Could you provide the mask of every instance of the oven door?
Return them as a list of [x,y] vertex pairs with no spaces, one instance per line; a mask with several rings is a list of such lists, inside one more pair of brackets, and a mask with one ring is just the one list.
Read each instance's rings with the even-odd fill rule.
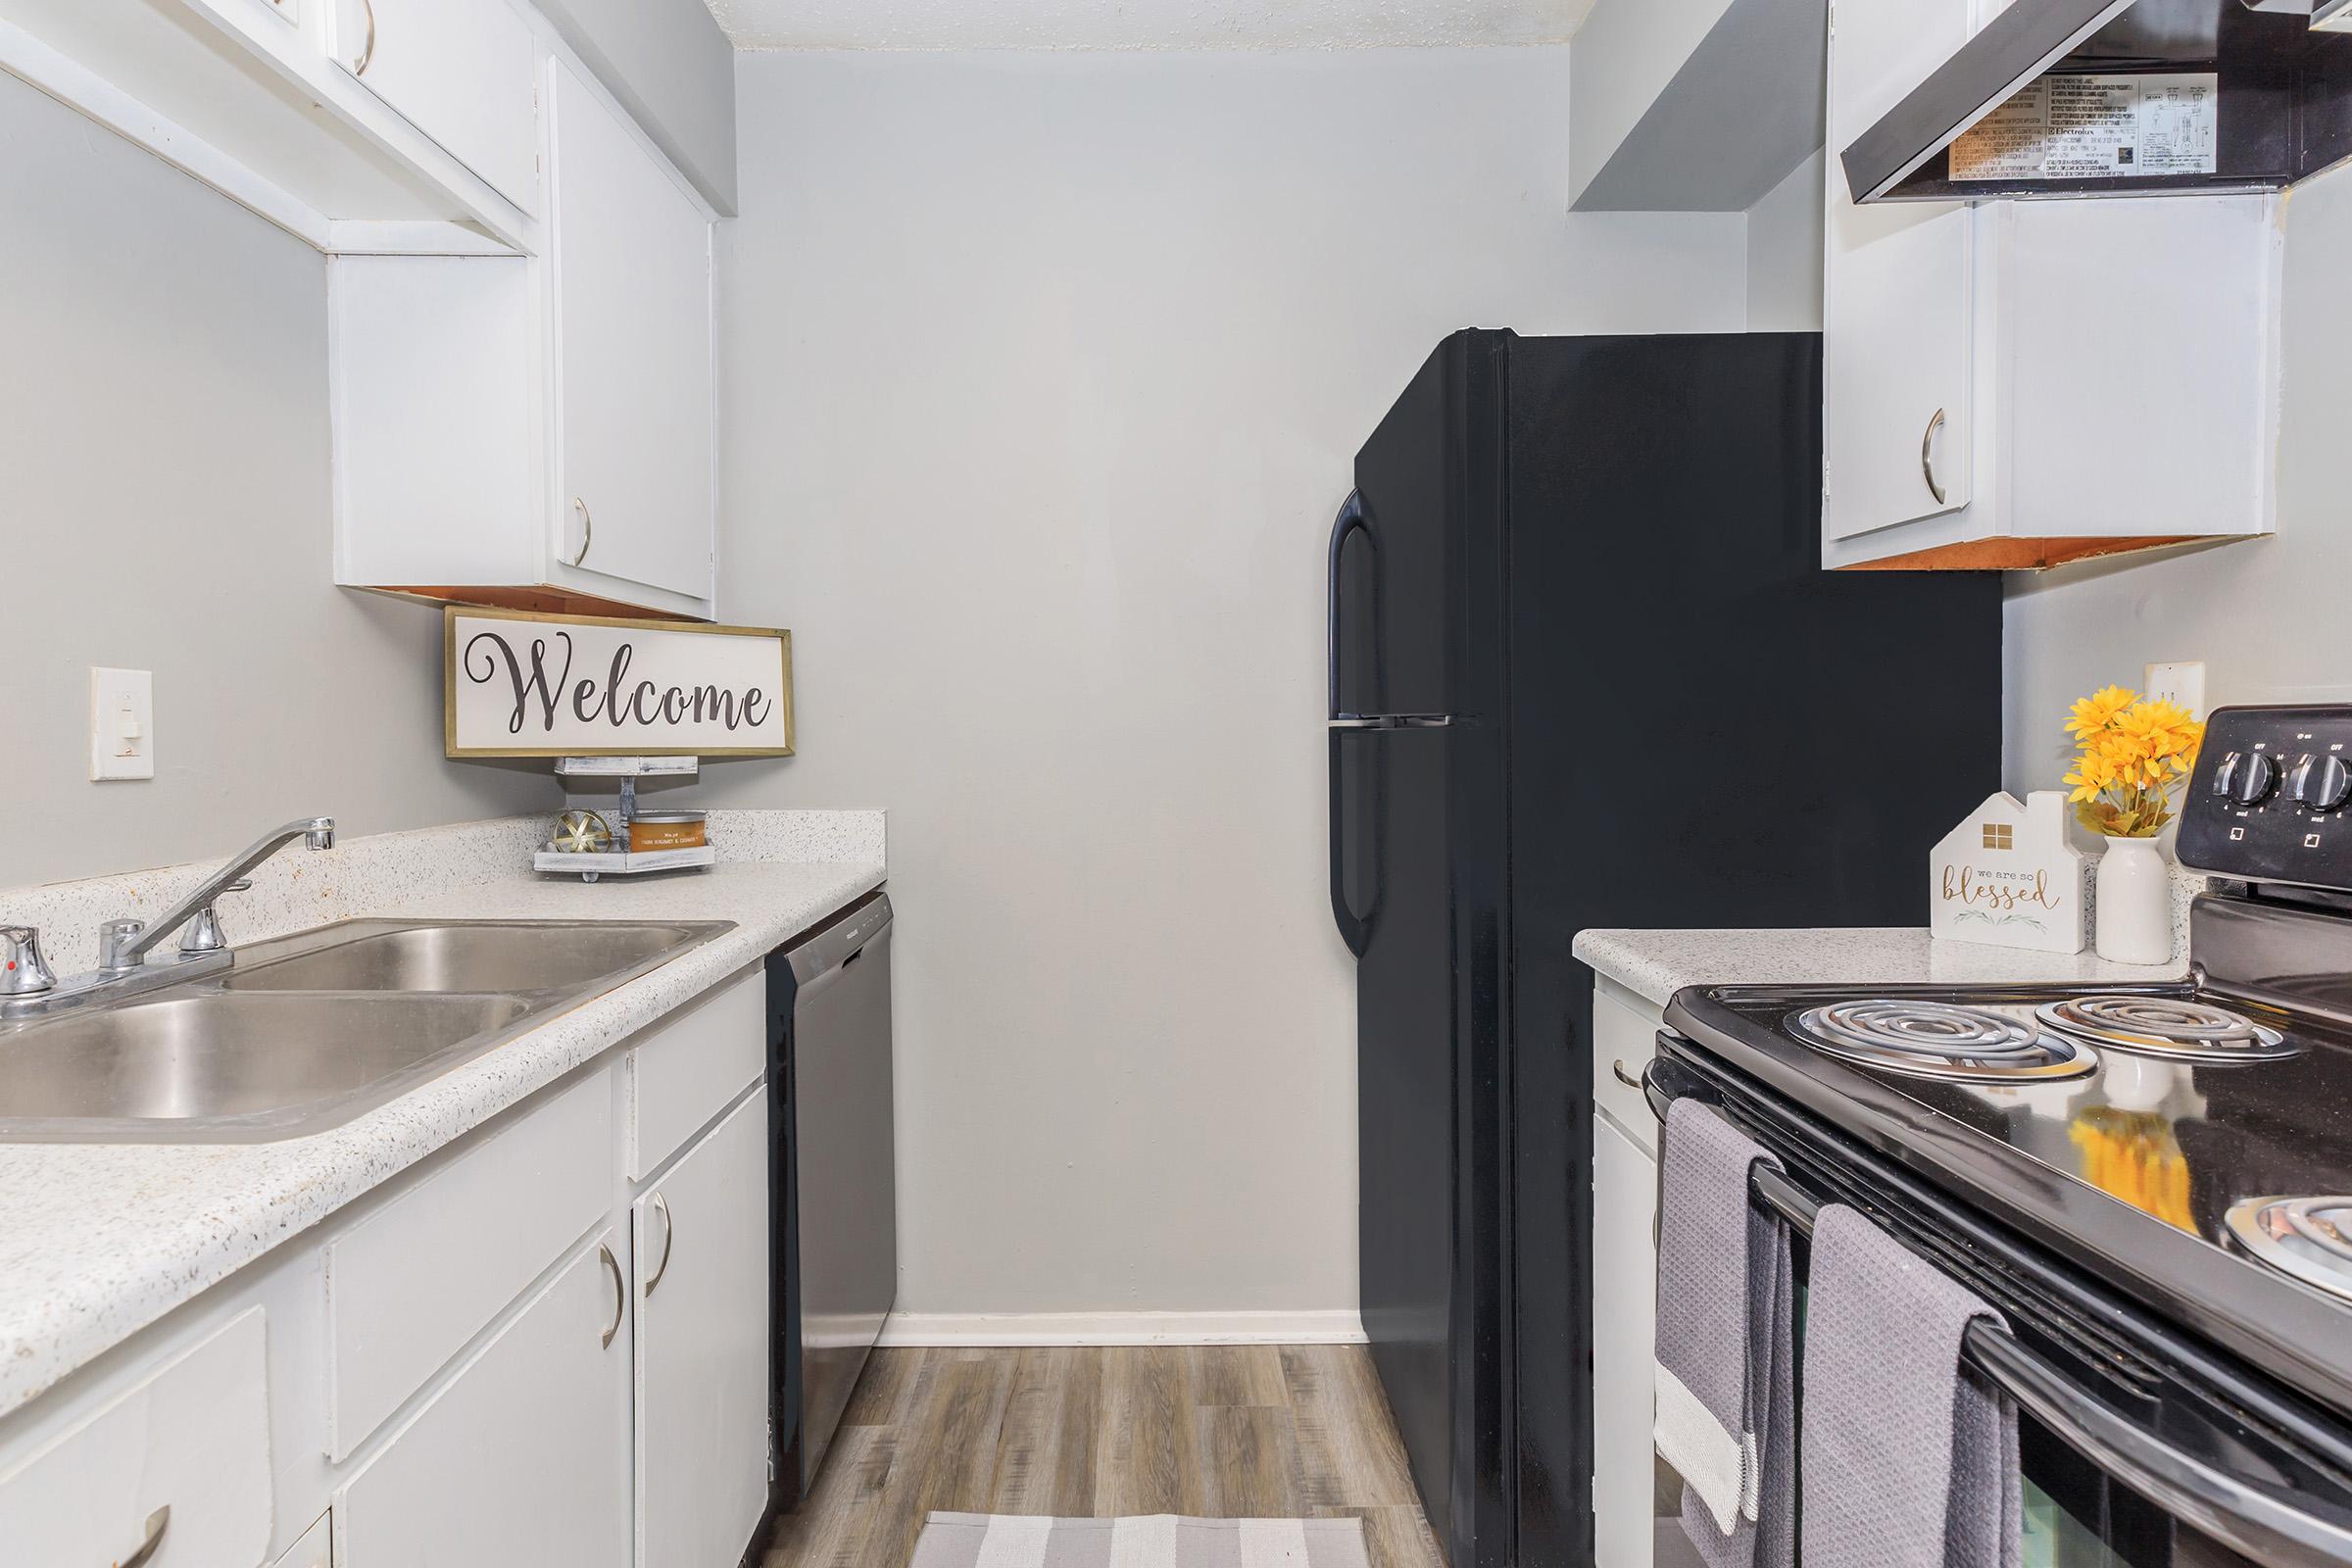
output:
[[[2002,1310],[2010,1332],[1981,1322],[1970,1331],[1963,1362],[2018,1404],[2024,1509],[2023,1568],[2352,1568],[2352,1428],[2070,1273],[2058,1263],[1737,1075],[1690,1042],[1667,1033],[1644,1081],[1652,1107],[1661,1117],[1671,1100],[1693,1096],[1715,1105],[1781,1158],[1786,1174],[1758,1170],[1752,1198],[1791,1225],[1797,1277],[1800,1368],[1811,1218],[1826,1201],[1858,1206],[1900,1241]],[[1671,1527],[1662,1485],[1655,1568],[1697,1562]]]
[[2020,1442],[2024,1498],[2023,1568],[2236,1568],[2258,1560],[2218,1543],[2120,1482],[2034,1417],[2020,1413]]

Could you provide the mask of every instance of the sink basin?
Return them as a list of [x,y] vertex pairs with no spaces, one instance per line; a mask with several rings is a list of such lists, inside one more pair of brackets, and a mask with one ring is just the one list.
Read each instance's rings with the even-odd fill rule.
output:
[[264,945],[239,955],[237,964],[220,983],[226,991],[319,991],[423,993],[510,993],[568,990],[649,965],[702,940],[711,928],[693,925],[609,922],[447,922],[370,929],[376,922],[357,922],[314,935],[345,934],[288,956],[270,957]]
[[346,1120],[371,1089],[378,1103],[415,1077],[415,1069],[466,1041],[503,1031],[532,1009],[523,999],[503,996],[371,997],[297,996],[248,997],[199,992],[62,1017],[0,1039],[0,1137],[52,1136],[101,1142],[129,1131],[171,1140],[200,1127],[212,1142],[230,1132],[285,1137],[324,1118]]
[[408,921],[369,919],[344,922],[239,949],[227,972],[0,1026],[0,1143],[245,1143],[303,1136],[330,1129],[469,1061],[548,1018],[732,928],[731,922],[510,921]]

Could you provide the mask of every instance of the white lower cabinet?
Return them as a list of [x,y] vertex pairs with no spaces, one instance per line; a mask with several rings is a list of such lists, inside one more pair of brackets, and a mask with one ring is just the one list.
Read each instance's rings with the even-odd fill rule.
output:
[[1654,1415],[1655,1227],[1659,1196],[1656,1161],[1603,1114],[1593,1116],[1594,1284],[1592,1399],[1594,1429],[1593,1495],[1596,1568],[1650,1568],[1663,1501],[1657,1485],[1652,1433]]
[[738,1568],[769,1497],[771,1298],[765,978],[757,965],[582,1069],[152,1326],[61,1388],[0,1416],[0,1568],[98,1565],[140,1559],[158,1568]]
[[768,1094],[763,1090],[747,1097],[634,1203],[631,1219],[637,1262],[635,1447],[637,1561],[641,1568],[690,1564],[730,1565],[740,1557],[763,1512],[769,1476],[770,1292],[767,1182]]
[[270,1568],[333,1568],[331,1514],[322,1514],[294,1544],[271,1564]]
[[269,1440],[266,1314],[253,1307],[191,1347],[171,1350],[121,1393],[97,1396],[87,1415],[15,1463],[0,1449],[0,1563],[102,1565],[142,1557],[156,1568],[261,1564],[269,1552],[272,1515]]
[[629,1351],[626,1294],[617,1233],[607,1229],[564,1267],[342,1486],[334,1502],[340,1568],[501,1568],[519,1563],[562,1563],[567,1568],[627,1568],[629,1532],[628,1452]]
[[403,1403],[524,1293],[579,1238],[610,1217],[614,1114],[610,1074],[581,1081],[477,1144],[327,1244],[323,1288],[329,1298],[329,1458],[339,1462],[354,1453]]

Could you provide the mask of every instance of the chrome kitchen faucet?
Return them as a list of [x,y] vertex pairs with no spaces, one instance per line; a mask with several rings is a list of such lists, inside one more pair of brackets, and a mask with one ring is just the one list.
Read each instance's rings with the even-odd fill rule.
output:
[[[196,978],[232,963],[214,906],[220,896],[250,887],[245,874],[298,837],[314,852],[333,848],[336,824],[330,816],[293,820],[258,840],[151,923],[127,916],[109,920],[100,927],[100,956],[97,969],[58,981],[41,956],[37,927],[0,926],[0,1020],[25,1017],[109,1001]],[[187,927],[173,958],[150,963],[146,956],[159,942],[183,926]]]

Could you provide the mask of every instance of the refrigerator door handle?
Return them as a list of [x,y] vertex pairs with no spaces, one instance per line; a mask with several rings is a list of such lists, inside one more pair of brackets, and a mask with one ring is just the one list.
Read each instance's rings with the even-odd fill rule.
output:
[[[1340,570],[1343,552],[1349,535],[1361,531],[1366,545],[1373,551],[1374,570],[1372,580],[1374,625],[1378,625],[1379,577],[1377,537],[1372,531],[1369,517],[1359,490],[1351,492],[1338,514],[1329,540],[1327,568],[1327,713],[1332,720],[1344,717],[1341,708],[1340,637],[1341,631]],[[1376,644],[1375,659],[1380,655]]]
[[[1380,906],[1382,884],[1379,865],[1380,850],[1376,839],[1370,862],[1370,904],[1360,916],[1351,908],[1346,884],[1345,871],[1348,836],[1341,752],[1349,731],[1336,727],[1328,733],[1330,849],[1329,853],[1330,900],[1336,923],[1350,953],[1359,958],[1365,956]],[[1385,758],[1375,751],[1368,764],[1374,768],[1375,815],[1379,815]]]

